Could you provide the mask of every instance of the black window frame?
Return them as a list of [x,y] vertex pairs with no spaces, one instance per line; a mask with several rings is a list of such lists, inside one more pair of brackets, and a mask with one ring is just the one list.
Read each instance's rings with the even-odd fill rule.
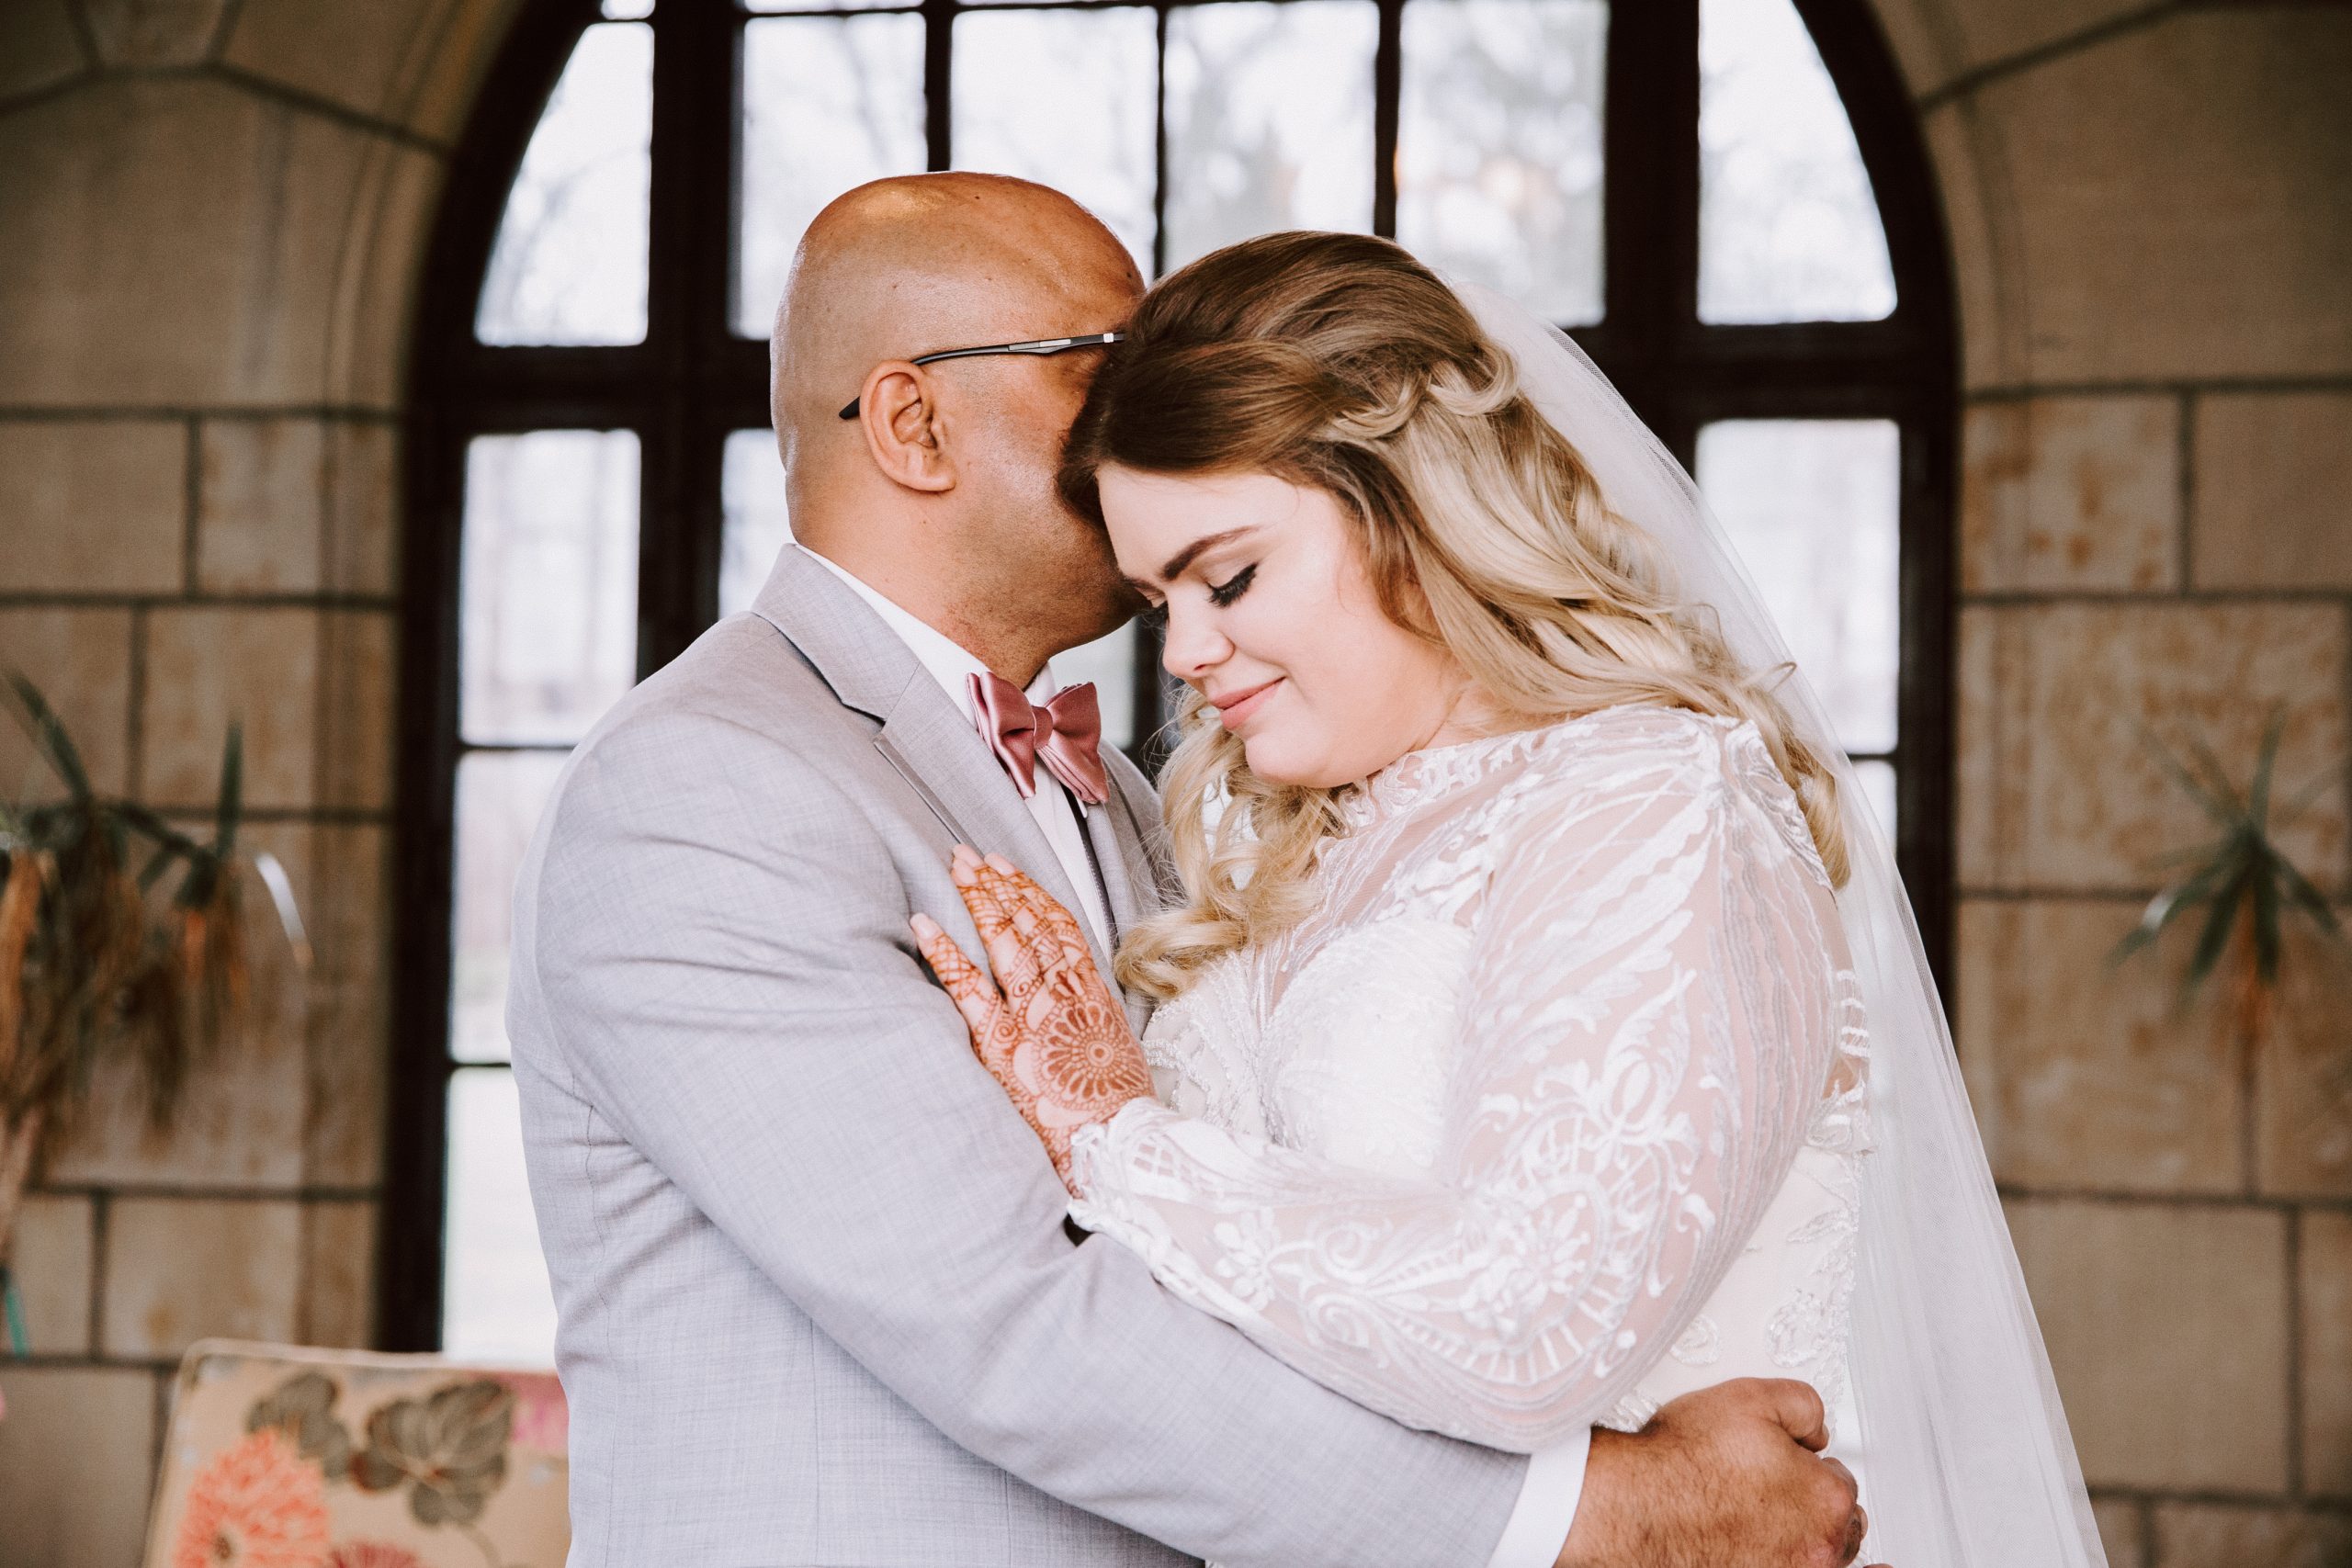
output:
[[[437,1349],[441,1337],[448,1085],[459,1066],[449,1055],[458,676],[458,577],[466,444],[474,436],[553,428],[633,429],[642,444],[638,644],[640,676],[663,665],[716,619],[722,541],[721,457],[729,433],[768,424],[766,345],[732,331],[734,194],[741,89],[740,28],[754,17],[732,0],[658,0],[655,9],[648,314],[641,344],[594,347],[488,346],[474,339],[476,306],[509,188],[559,76],[582,30],[602,19],[596,0],[529,0],[516,18],[458,146],[421,281],[406,415],[396,977],[379,1276],[379,1343],[398,1349]],[[1744,418],[1889,419],[1899,426],[1901,453],[1898,857],[1935,975],[1949,998],[1953,914],[1954,490],[1959,396],[1954,302],[1947,242],[1918,118],[1868,0],[1794,0],[1843,102],[1878,202],[1897,289],[1897,309],[1881,321],[1713,325],[1699,320],[1699,0],[1614,0],[1609,19],[1603,133],[1604,320],[1573,333],[1687,467],[1702,424]],[[953,19],[965,9],[1103,8],[1131,0],[1036,0],[1009,7],[921,0],[929,166],[950,168]],[[1374,162],[1375,232],[1394,233],[1404,0],[1377,0]],[[1137,660],[1137,715],[1164,713],[1162,686],[1148,657]],[[1168,152],[1162,117],[1154,217],[1163,217]],[[1156,6],[1163,57],[1172,0]]]

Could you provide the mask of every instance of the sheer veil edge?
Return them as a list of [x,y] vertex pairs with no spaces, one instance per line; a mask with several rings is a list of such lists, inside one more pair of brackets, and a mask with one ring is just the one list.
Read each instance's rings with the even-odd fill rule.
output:
[[[1872,1522],[1866,1558],[1906,1568],[2106,1568],[2076,1456],[1924,952],[1890,848],[1821,704],[1798,671],[1778,690],[1802,738],[1838,769],[1852,874],[1839,899],[1869,1018],[1872,1152],[1866,1160],[1850,1357],[1858,1431],[1838,1446],[1850,1451]],[[1494,289],[1454,282],[1489,337],[1511,355],[1530,400],[1579,450],[1613,509],[1657,537],[1684,603],[1712,607],[1733,652],[1751,670],[1788,664],[1789,648],[1693,482],[1573,340]]]

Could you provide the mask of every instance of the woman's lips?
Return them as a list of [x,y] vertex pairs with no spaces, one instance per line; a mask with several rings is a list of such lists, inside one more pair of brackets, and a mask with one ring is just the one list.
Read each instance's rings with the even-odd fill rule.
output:
[[1256,711],[1261,706],[1270,694],[1282,683],[1282,677],[1256,687],[1231,694],[1222,700],[1213,700],[1211,705],[1217,708],[1223,727],[1229,731],[1235,731]]

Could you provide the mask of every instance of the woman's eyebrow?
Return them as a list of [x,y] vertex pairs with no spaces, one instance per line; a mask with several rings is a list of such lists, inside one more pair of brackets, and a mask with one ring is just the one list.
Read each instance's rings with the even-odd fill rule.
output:
[[1201,555],[1208,550],[1250,532],[1251,525],[1244,525],[1196,539],[1181,550],[1160,568],[1159,574],[1160,581],[1170,581],[1179,576]]

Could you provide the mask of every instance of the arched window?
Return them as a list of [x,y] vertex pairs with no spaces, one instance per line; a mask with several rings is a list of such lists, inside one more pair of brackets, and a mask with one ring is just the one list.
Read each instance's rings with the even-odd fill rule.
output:
[[[526,7],[457,160],[420,309],[411,422],[401,985],[384,1262],[384,1337],[395,1346],[544,1355],[551,1319],[524,1182],[502,1018],[509,894],[518,858],[563,755],[615,698],[752,595],[788,531],[766,410],[764,333],[794,243],[810,215],[842,188],[889,173],[967,166],[1053,183],[1097,210],[1153,275],[1235,239],[1284,226],[1391,233],[1453,274],[1500,285],[1574,332],[1711,493],[1832,705],[1898,841],[1932,953],[1942,953],[1949,897],[1950,506],[1954,381],[1945,252],[1913,117],[1863,0],[543,0]],[[1137,627],[1058,660],[1064,676],[1099,682],[1113,738],[1136,747],[1157,728],[1165,699]]]

